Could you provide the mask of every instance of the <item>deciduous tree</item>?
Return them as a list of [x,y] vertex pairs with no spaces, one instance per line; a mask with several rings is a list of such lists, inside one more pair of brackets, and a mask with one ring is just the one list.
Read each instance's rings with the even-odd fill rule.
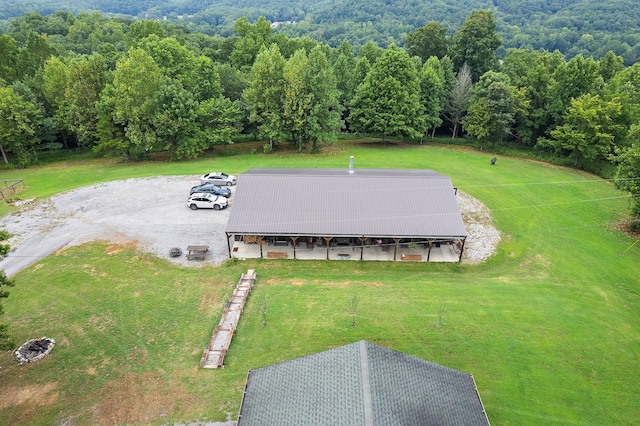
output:
[[452,125],[452,138],[455,139],[458,134],[458,129],[468,110],[473,87],[471,71],[469,67],[465,64],[458,72],[452,88],[449,94],[445,110],[445,113],[448,120]]
[[433,132],[442,123],[441,114],[443,103],[444,84],[437,69],[434,69],[434,63],[439,64],[437,58],[433,57],[436,61],[426,62],[421,71],[420,80],[422,97],[425,108],[425,124],[427,129],[433,129]]
[[607,158],[612,154],[616,145],[616,141],[625,136],[625,132],[618,122],[621,112],[621,105],[615,100],[605,101],[598,95],[586,94],[573,100],[564,118],[564,124],[551,131],[552,139],[545,142],[557,152],[568,151],[575,160],[574,166],[578,166],[579,162],[584,159],[594,161]]
[[496,23],[492,12],[487,10],[474,10],[453,37],[453,44],[451,50],[451,55],[456,68],[459,69],[466,63],[471,70],[473,81],[477,81],[481,75],[497,66],[498,60],[495,52],[497,48],[501,46],[502,42],[496,31]]
[[251,67],[255,61],[262,47],[268,47],[270,43],[271,33],[272,32],[270,24],[264,16],[260,16],[255,24],[251,24],[246,17],[242,17],[237,20],[234,26],[234,31],[241,37],[235,45],[230,59],[232,64],[238,67]]
[[77,135],[79,146],[92,146],[96,140],[96,132],[99,116],[96,104],[99,100],[102,92],[108,81],[108,73],[106,61],[102,55],[94,54],[88,57],[81,57],[72,61],[69,66],[69,75],[65,95],[65,100],[67,108],[65,118],[67,123],[67,127]]
[[190,92],[183,88],[179,81],[170,81],[160,87],[155,97],[152,101],[151,122],[154,135],[160,148],[169,150],[172,159],[196,158],[201,151],[196,143],[196,139],[198,128],[196,121],[197,115],[197,103]]
[[201,102],[197,112],[200,129],[199,139],[205,142],[204,144],[196,143],[194,148],[203,147],[209,148],[217,146],[224,146],[234,143],[232,138],[238,131],[236,125],[239,120],[240,112],[237,103],[232,101],[227,98],[221,96],[216,98],[211,98]]
[[[629,138],[631,142],[630,146],[626,148],[616,150],[616,155],[614,159],[617,164],[616,176],[616,186],[620,189],[628,192],[632,195],[630,207],[631,212],[638,220],[640,216],[640,125],[633,125],[629,133]],[[635,232],[640,231],[640,226],[636,219]]]
[[600,74],[598,64],[592,57],[585,59],[582,55],[578,55],[565,64],[561,64],[553,73],[550,91],[552,97],[549,108],[556,123],[562,124],[562,120],[573,100],[585,94],[600,94],[603,87],[603,80]]
[[308,136],[312,144],[312,152],[318,152],[321,142],[335,142],[338,133],[344,125],[341,119],[342,106],[339,101],[339,92],[337,88],[336,78],[327,58],[321,47],[318,46],[311,51],[308,58],[308,66],[304,74],[304,78],[307,88],[311,105],[311,109],[307,120]]
[[481,140],[490,139],[497,142],[501,142],[510,134],[516,111],[515,101],[510,83],[509,77],[505,74],[492,71],[487,71],[473,89],[468,114],[462,122],[467,133]]
[[153,20],[140,20],[132,23],[126,36],[127,47],[137,47],[138,43],[150,35],[155,35],[160,38],[165,38],[165,30],[160,22]]
[[40,110],[31,102],[26,101],[20,96],[10,87],[0,87],[0,152],[5,163],[9,163],[7,153],[14,153],[18,158],[19,164],[24,166],[29,164],[31,156],[30,152],[36,142],[37,127],[41,118]]
[[7,35],[0,35],[0,83],[3,81],[8,84],[13,83],[17,77],[17,71],[18,49],[15,40],[11,37]]
[[308,67],[308,59],[304,49],[300,49],[287,61],[283,71],[284,83],[283,110],[284,126],[291,136],[291,141],[296,145],[298,150],[301,150],[304,142],[308,140],[307,118],[311,110],[312,106],[307,84],[304,78]]
[[350,120],[354,130],[369,133],[381,133],[384,141],[387,136],[418,138],[425,132],[426,128],[424,117],[424,106],[421,101],[420,79],[413,63],[407,53],[396,46],[392,44],[384,52],[373,66],[363,82],[357,89],[352,103]]
[[333,66],[333,70],[336,80],[336,86],[339,91],[339,98],[341,105],[348,106],[355,93],[354,80],[354,75],[356,64],[356,60],[352,53],[349,57],[343,53],[341,53],[336,60]]
[[284,73],[285,62],[277,45],[273,44],[267,49],[261,51],[253,65],[249,85],[243,94],[250,113],[250,120],[257,123],[260,133],[269,139],[272,150],[274,140],[280,140],[284,132],[283,118],[284,106]]
[[426,24],[426,25],[407,35],[405,45],[410,56],[419,56],[424,63],[429,57],[434,56],[440,59],[448,54],[448,42],[446,36],[447,28],[439,26],[438,22],[433,21]]
[[[163,86],[169,83],[168,77],[164,76],[152,57],[142,49],[131,49],[125,59],[119,61],[115,72],[113,84],[106,87],[102,94],[103,111],[109,111],[112,116],[113,124],[121,126],[125,133],[126,139],[125,155],[130,156],[132,148],[138,152],[147,153],[158,146],[159,141],[154,128],[154,117],[157,106],[158,94]],[[110,146],[111,140],[101,140],[100,144],[105,143]],[[110,132],[102,132],[102,136],[108,135]]]
[[358,58],[366,57],[368,60],[370,65],[374,65],[378,58],[382,55],[383,51],[374,41],[369,40],[363,45],[359,48],[358,53]]

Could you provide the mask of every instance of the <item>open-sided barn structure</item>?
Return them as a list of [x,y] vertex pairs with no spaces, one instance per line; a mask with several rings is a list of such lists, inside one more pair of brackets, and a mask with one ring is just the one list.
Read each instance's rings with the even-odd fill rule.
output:
[[239,175],[232,207],[226,230],[230,257],[251,258],[337,259],[370,260],[457,261],[461,259],[467,234],[456,200],[456,191],[448,177],[430,170],[366,169],[308,169],[258,168]]
[[238,420],[238,426],[305,425],[371,425],[383,426],[414,425],[489,426],[488,420],[473,377],[469,374],[364,341],[354,343],[303,357],[251,370],[248,375]]

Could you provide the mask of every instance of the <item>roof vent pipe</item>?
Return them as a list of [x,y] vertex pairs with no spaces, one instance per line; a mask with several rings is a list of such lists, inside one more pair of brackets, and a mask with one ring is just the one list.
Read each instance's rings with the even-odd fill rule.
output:
[[349,170],[349,174],[354,174],[354,156],[350,156]]

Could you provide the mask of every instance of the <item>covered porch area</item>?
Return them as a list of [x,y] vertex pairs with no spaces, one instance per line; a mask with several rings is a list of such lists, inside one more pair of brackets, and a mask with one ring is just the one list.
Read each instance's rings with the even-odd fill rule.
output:
[[460,262],[465,242],[465,238],[383,238],[335,236],[328,237],[310,236],[267,236],[245,235],[236,236],[228,234],[229,250],[230,257],[245,259],[265,258],[272,259],[325,260],[403,261],[424,262]]

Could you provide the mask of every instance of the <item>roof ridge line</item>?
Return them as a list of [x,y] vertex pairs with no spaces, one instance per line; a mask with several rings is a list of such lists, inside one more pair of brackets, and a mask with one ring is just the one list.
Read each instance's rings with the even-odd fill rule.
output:
[[360,362],[362,382],[364,413],[364,426],[374,426],[373,417],[373,413],[371,388],[367,348],[366,346],[367,342],[362,339],[359,343]]

